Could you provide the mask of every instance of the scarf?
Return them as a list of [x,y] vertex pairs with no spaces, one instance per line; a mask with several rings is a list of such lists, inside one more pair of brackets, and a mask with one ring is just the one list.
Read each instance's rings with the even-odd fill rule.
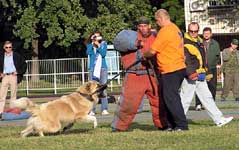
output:
[[93,75],[92,79],[98,81],[100,80],[101,69],[102,61],[102,56],[98,53],[96,53],[96,58],[94,64]]

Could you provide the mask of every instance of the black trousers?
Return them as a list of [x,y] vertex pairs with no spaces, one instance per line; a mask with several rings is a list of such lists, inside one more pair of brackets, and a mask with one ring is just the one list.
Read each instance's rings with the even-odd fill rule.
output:
[[[214,102],[216,97],[217,83],[217,69],[215,68],[216,69],[212,69],[209,71],[213,74],[213,78],[208,82],[207,83],[209,89],[214,99]],[[197,95],[195,97],[196,104],[195,102],[196,106],[198,105],[201,105],[201,103]]]
[[175,129],[179,129],[186,130],[188,129],[188,125],[185,114],[183,109],[179,92],[182,82],[186,74],[186,69],[182,69],[171,73],[164,74],[163,73],[161,77],[162,91],[163,100],[167,110],[167,112],[168,126]]

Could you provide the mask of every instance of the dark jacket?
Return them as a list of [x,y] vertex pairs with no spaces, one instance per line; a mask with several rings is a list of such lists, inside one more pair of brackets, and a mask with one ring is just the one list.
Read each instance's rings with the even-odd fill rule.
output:
[[212,38],[209,44],[209,47],[206,52],[207,52],[207,57],[208,65],[209,69],[216,69],[216,65],[219,64],[220,64],[220,47],[218,42],[213,39]]
[[[17,73],[17,83],[20,83],[22,81],[23,77],[23,75],[26,71],[27,65],[23,56],[22,56],[18,53],[13,51],[13,59],[14,63]],[[0,73],[3,73],[4,64],[4,60],[5,54],[2,50],[0,53]]]
[[207,76],[207,79],[209,79],[212,77],[212,73],[211,75],[209,71],[208,73],[207,61],[206,54],[203,43],[202,39],[200,37],[196,38],[192,38],[186,33],[185,32],[184,41],[184,47],[186,60],[186,64],[187,68],[186,67],[187,73],[187,75],[190,76],[191,74],[198,73],[205,73],[210,76]]
[[238,73],[239,71],[239,51],[237,50],[232,50],[232,48],[230,47],[225,49],[224,49],[222,53],[223,63],[222,68],[224,73]]

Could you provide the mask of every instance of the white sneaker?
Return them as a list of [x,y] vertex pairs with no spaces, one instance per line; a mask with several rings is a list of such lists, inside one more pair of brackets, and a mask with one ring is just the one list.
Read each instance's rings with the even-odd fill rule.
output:
[[90,111],[89,115],[91,116],[95,116],[95,113],[92,111]]
[[216,125],[219,127],[221,127],[227,124],[233,120],[233,117],[229,117],[227,118],[223,117],[219,123]]
[[195,109],[197,111],[201,111],[202,110],[202,106],[201,105],[197,105]]
[[104,115],[109,115],[110,114],[107,110],[103,110],[101,114]]

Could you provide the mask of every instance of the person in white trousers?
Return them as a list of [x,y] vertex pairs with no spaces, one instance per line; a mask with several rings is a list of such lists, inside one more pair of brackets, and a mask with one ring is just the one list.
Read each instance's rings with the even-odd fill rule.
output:
[[233,117],[227,117],[229,118],[224,117],[222,113],[215,104],[214,99],[208,87],[206,80],[210,80],[212,78],[212,74],[208,72],[206,55],[205,48],[202,42],[202,40],[198,35],[199,27],[198,23],[194,22],[193,22],[189,24],[188,29],[188,33],[185,33],[184,40],[184,44],[186,67],[187,76],[183,81],[181,87],[180,95],[185,115],[186,114],[188,110],[194,96],[195,92],[209,115],[217,126],[220,127],[232,121]]
[[222,113],[218,108],[215,103],[211,93],[207,85],[206,80],[202,81],[196,81],[190,80],[185,78],[181,86],[181,89],[180,96],[182,100],[182,104],[184,109],[185,114],[186,114],[188,110],[196,91],[196,95],[197,94],[199,99],[205,108],[208,114],[212,119],[217,126],[220,127],[230,122],[233,118],[234,117],[231,117],[225,118]]

